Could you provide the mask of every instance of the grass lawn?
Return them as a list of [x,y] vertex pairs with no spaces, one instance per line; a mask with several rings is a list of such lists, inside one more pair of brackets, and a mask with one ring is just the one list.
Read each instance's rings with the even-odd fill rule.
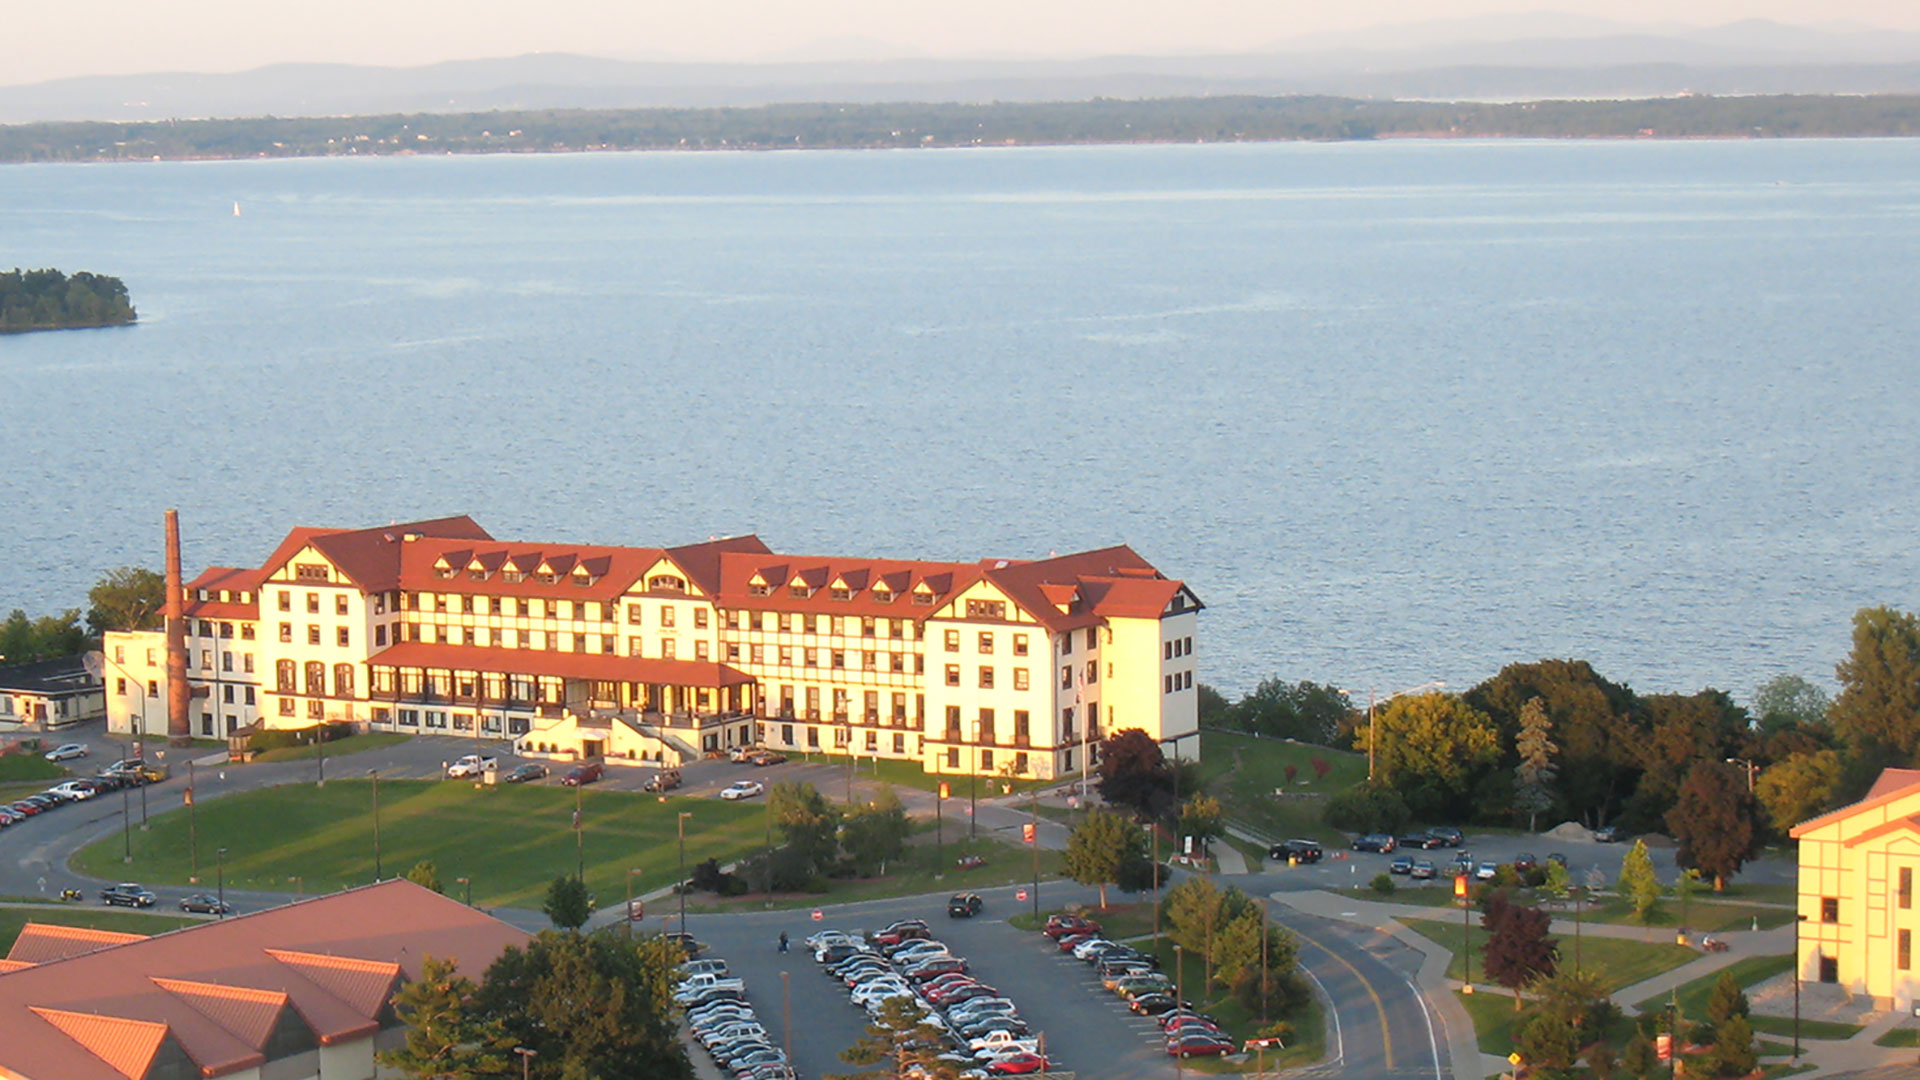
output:
[[[1263,1026],[1257,1009],[1249,1013],[1224,989],[1202,987],[1203,969],[1198,959],[1187,957],[1183,990],[1198,1010],[1214,1017],[1227,1034],[1242,1045]],[[1294,1037],[1281,1052],[1264,1057],[1269,1070],[1304,1066],[1317,1062],[1326,1055],[1326,1027],[1321,1004],[1316,997],[1309,997],[1310,1004],[1287,1018],[1294,1026]],[[1255,1058],[1189,1059],[1185,1068],[1198,1072],[1226,1073],[1249,1072],[1256,1068]],[[1176,958],[1171,940],[1163,937],[1155,954],[1161,963],[1162,971],[1170,977],[1177,977]],[[1106,993],[1097,989],[1092,993]]]
[[[855,759],[854,781],[879,782],[936,793],[942,779],[949,783],[949,799],[965,804],[969,793],[969,777],[955,774],[936,774],[925,772],[916,761],[877,758],[863,755]],[[981,777],[976,780],[979,798],[1006,794],[1002,787],[1010,787],[1012,792],[1019,793],[1055,782]],[[847,755],[821,752],[784,751],[790,760],[821,764],[837,764],[844,769],[848,760]],[[845,785],[827,782],[816,785],[822,794],[835,801],[844,799]]]
[[1765,1067],[1761,1074],[1761,1080],[1777,1080],[1781,1078],[1795,1075],[1813,1070],[1816,1066],[1811,1063],[1802,1063],[1797,1065],[1786,1063],[1777,1064]]
[[[371,732],[349,736],[325,743],[326,755],[328,759],[409,742],[414,738],[410,734]],[[277,748],[261,752],[255,758],[255,762],[271,762],[312,759],[319,756],[319,748],[313,744]]]
[[[1851,1038],[1862,1030],[1861,1026],[1838,1022],[1814,1020],[1804,1018],[1799,1022],[1801,1039],[1842,1040]],[[1793,1035],[1794,1025],[1792,1018],[1754,1014],[1748,1017],[1754,1032],[1789,1038]]]
[[[1614,938],[1587,937],[1581,942],[1580,957],[1584,969],[1601,973],[1606,992],[1612,993],[1701,957],[1699,952],[1670,943],[1650,943]],[[1403,919],[1410,928],[1454,953],[1446,974],[1452,979],[1464,979],[1466,973],[1461,954],[1466,935],[1459,920]],[[1477,917],[1471,928],[1475,975],[1482,975],[1479,950],[1486,942],[1486,932],[1479,927]],[[1574,943],[1568,935],[1559,936],[1562,964],[1574,964]]]
[[[69,775],[69,771],[60,764],[48,761],[38,753],[21,753],[0,756],[0,782],[15,781],[37,781],[57,779]],[[47,785],[42,784],[38,786],[42,789]]]
[[1884,1047],[1901,1048],[1912,1048],[1920,1044],[1920,1039],[1915,1038],[1920,1034],[1913,1026],[1901,1026],[1888,1031],[1874,1040],[1875,1045]]
[[[403,874],[418,861],[432,859],[450,894],[458,877],[471,877],[476,904],[538,908],[551,879],[576,870],[576,844],[571,825],[575,796],[564,788],[526,785],[479,788],[469,784],[428,781],[389,781],[379,784],[382,869],[388,877]],[[197,812],[199,858],[203,881],[212,873],[215,849],[226,846],[225,873],[229,887],[314,894],[372,881],[375,869],[370,780],[331,780],[323,790],[304,783],[241,793],[209,802]],[[586,880],[602,905],[624,896],[626,870],[636,868],[635,894],[670,884],[678,878],[677,811],[691,811],[686,838],[687,864],[716,856],[724,863],[762,848],[766,812],[764,802],[728,802],[590,791],[583,793]],[[150,832],[132,834],[134,863],[122,865],[120,836],[104,838],[75,855],[75,868],[92,876],[183,884],[190,873],[189,814],[171,813],[153,819]]]
[[[1756,918],[1761,929],[1770,929],[1790,922],[1793,912],[1784,909],[1741,904],[1695,903],[1688,905],[1688,928],[1695,933],[1750,929]],[[1649,939],[1671,939],[1661,928],[1674,929],[1680,925],[1680,906],[1670,899],[1656,906],[1649,914],[1648,923],[1642,924],[1634,916],[1629,902],[1617,897],[1608,897],[1600,903],[1587,905],[1581,915],[1585,922],[1649,927]],[[1451,879],[1441,878],[1424,887],[1408,878],[1398,877],[1394,894],[1384,896],[1365,886],[1336,890],[1342,895],[1366,900],[1446,908],[1452,906]],[[1555,919],[1573,920],[1578,912],[1577,905],[1553,903],[1548,909]],[[1539,904],[1543,898],[1532,889],[1517,889],[1514,894],[1521,902]]]
[[[1455,995],[1469,1013],[1474,1024],[1479,1047],[1483,1053],[1505,1057],[1515,1050],[1514,1038],[1519,1028],[1535,1014],[1530,1009],[1516,1012],[1511,995],[1480,990],[1472,994],[1456,991]],[[1632,1038],[1633,1021],[1624,1017],[1607,1030],[1606,1037],[1618,1051]]]
[[1719,900],[1735,900],[1786,905],[1791,906],[1797,903],[1797,885],[1789,883],[1781,884],[1761,884],[1733,882],[1714,897]]
[[[1694,1018],[1705,1018],[1709,998],[1713,988],[1724,972],[1730,972],[1740,987],[1744,989],[1791,968],[1792,960],[1790,955],[1744,957],[1723,970],[1704,975],[1679,986],[1677,995],[1682,1014]],[[1662,1007],[1670,1000],[1665,994],[1636,1003],[1642,1013]]]
[[[780,910],[946,891],[956,892],[1032,883],[1034,863],[1031,849],[983,837],[972,840],[949,840],[940,850],[931,844],[910,844],[902,861],[887,864],[885,876],[851,879],[827,879],[825,891],[774,895],[771,906]],[[756,892],[716,901],[711,895],[690,894],[688,910],[710,913],[744,909],[763,910],[769,906],[766,894]],[[1061,880],[1064,852],[1042,850],[1038,861],[1043,903],[1046,882]],[[1012,916],[1016,910],[1031,919],[1031,902],[1008,901],[1008,907],[988,913],[993,916]],[[987,859],[985,865],[963,870],[954,865],[960,856],[977,854]]]
[[[1345,835],[1325,825],[1321,819],[1326,797],[1351,787],[1366,777],[1365,756],[1306,744],[1208,730],[1202,732],[1201,773],[1208,792],[1222,801],[1227,818],[1273,840],[1301,837],[1344,846]],[[1317,756],[1333,766],[1324,780],[1317,778],[1310,762]],[[1289,764],[1297,769],[1294,781],[1289,784],[1284,771]],[[1289,793],[1284,797],[1275,796],[1276,788]]]
[[203,921],[192,917],[59,905],[41,905],[32,910],[17,908],[0,908],[0,956],[9,951],[24,925],[33,922],[133,933],[154,934]]

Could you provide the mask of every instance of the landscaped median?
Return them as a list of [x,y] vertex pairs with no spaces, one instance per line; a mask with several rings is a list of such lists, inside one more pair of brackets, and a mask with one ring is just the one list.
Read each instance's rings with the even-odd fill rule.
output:
[[[790,909],[946,891],[974,891],[1001,886],[1030,884],[1035,876],[1033,850],[986,837],[953,840],[935,846],[922,829],[915,842],[908,844],[901,858],[887,862],[884,873],[866,877],[820,877],[817,891],[777,893],[769,900],[749,872],[743,879],[749,893],[720,900],[713,893],[696,893],[689,898],[688,911],[707,913],[740,910]],[[1038,864],[1043,896],[1046,883],[1060,880],[1064,855],[1059,850],[1040,850]]]
[[[1665,941],[1645,942],[1613,937],[1588,936],[1579,941],[1578,968],[1601,976],[1603,992],[1613,993],[1700,958],[1700,952]],[[1462,954],[1469,935],[1460,918],[1426,919],[1398,917],[1410,929],[1447,949],[1452,954],[1446,976],[1456,981],[1464,981],[1467,973]],[[1471,946],[1474,951],[1474,973],[1481,984],[1485,982],[1479,951],[1488,938],[1475,911],[1471,917]],[[1559,934],[1559,964],[1570,969],[1576,966],[1575,943],[1569,935]],[[1511,1008],[1511,996],[1505,1002]]]
[[[132,832],[133,863],[122,863],[122,837],[105,837],[75,855],[73,869],[96,878],[185,885],[191,872],[190,821],[198,830],[198,863],[202,884],[214,882],[216,849],[227,848],[222,867],[228,889],[320,893],[371,882],[375,876],[374,809],[370,780],[329,780],[324,788],[305,782],[231,795],[201,805],[193,819],[184,811],[155,816],[148,832]],[[469,878],[476,904],[538,908],[552,879],[576,871],[575,793],[562,788],[531,785],[488,787],[437,781],[384,781],[379,783],[379,867],[386,877],[400,876],[422,859],[434,861],[448,893],[465,897],[457,878]],[[687,811],[685,846],[687,868],[710,857],[726,863],[761,849],[765,832],[765,804],[588,791],[582,794],[585,879],[602,906],[624,897],[630,868],[635,895],[671,884],[679,878],[678,812]]]
[[[1669,900],[1655,906],[1644,923],[1635,918],[1628,900],[1608,894],[1582,908],[1570,901],[1562,902],[1542,897],[1536,889],[1515,889],[1516,902],[1541,905],[1557,921],[1647,927],[1649,940],[1671,939],[1672,931],[1681,926],[1681,906]],[[1794,912],[1776,906],[1702,901],[1697,899],[1686,908],[1686,925],[1692,933],[1712,933],[1753,929],[1770,929],[1790,923]],[[1335,890],[1341,895],[1367,901],[1431,907],[1438,909],[1456,909],[1451,877],[1424,884],[1416,881],[1396,881],[1396,890],[1385,894],[1366,886]]]
[[[1704,1014],[1709,996],[1723,972],[1731,974],[1737,986],[1745,990],[1791,969],[1792,959],[1790,955],[1744,957],[1728,967],[1702,976],[1680,986],[1673,996],[1655,996],[1639,1002],[1636,1007],[1643,1012],[1656,1011],[1666,1007],[1672,998],[1676,998],[1683,1015],[1696,1016]],[[1801,1039],[1837,1040],[1851,1038],[1862,1030],[1860,1025],[1804,1018],[1800,1022]],[[1792,1018],[1752,1013],[1747,1017],[1755,1032],[1790,1038],[1794,1030]]]

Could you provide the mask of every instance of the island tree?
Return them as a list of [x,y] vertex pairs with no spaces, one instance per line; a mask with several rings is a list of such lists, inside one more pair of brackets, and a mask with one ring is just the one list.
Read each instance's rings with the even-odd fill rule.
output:
[[1758,850],[1757,808],[1753,796],[1747,792],[1744,777],[1721,761],[1701,761],[1691,769],[1681,787],[1677,802],[1665,819],[1678,844],[1677,864],[1712,876],[1716,893],[1724,889],[1726,879],[1736,873]]
[[865,1028],[864,1036],[838,1055],[841,1060],[853,1065],[867,1067],[885,1063],[885,1070],[827,1075],[826,1080],[870,1080],[877,1076],[891,1077],[895,1080],[958,1080],[959,1066],[939,1058],[945,1032],[932,1021],[928,1007],[909,996],[887,997]]
[[1107,907],[1107,886],[1120,882],[1123,869],[1131,862],[1143,858],[1144,843],[1139,828],[1122,816],[1105,810],[1093,809],[1071,830],[1064,858],[1064,869],[1070,879],[1080,884],[1096,886],[1099,890],[1099,903],[1102,910]]
[[426,955],[422,960],[420,974],[404,983],[393,999],[394,1013],[406,1027],[403,1046],[377,1053],[380,1064],[414,1080],[438,1080],[449,1077],[502,1076],[512,1064],[512,1041],[497,1021],[479,1015],[472,1002],[479,989],[471,979],[459,974],[455,962]]
[[563,930],[576,931],[587,922],[591,915],[591,901],[587,888],[581,879],[572,875],[564,875],[555,878],[550,885],[542,909],[556,926]]
[[1623,861],[1617,885],[1618,892],[1626,898],[1633,909],[1635,918],[1645,925],[1662,892],[1650,854],[1643,841],[1636,839]]
[[662,1080],[690,1080],[693,1071],[675,1027],[669,985],[673,951],[667,948],[637,949],[619,935],[564,933],[542,932],[523,948],[510,946],[488,970],[474,1001],[480,1019],[496,1026],[517,1046],[535,1050],[530,1075],[548,1080],[620,1080],[640,1076]]
[[1157,741],[1137,727],[1114,732],[1101,744],[1097,788],[1101,797],[1109,806],[1131,810],[1141,818],[1158,817],[1173,803],[1174,774]]
[[1504,892],[1495,892],[1486,901],[1481,920],[1489,938],[1482,949],[1487,977],[1513,991],[1516,1012],[1522,1007],[1521,988],[1537,978],[1553,975],[1557,965],[1558,947],[1556,940],[1549,936],[1550,916],[1538,908],[1511,903]]

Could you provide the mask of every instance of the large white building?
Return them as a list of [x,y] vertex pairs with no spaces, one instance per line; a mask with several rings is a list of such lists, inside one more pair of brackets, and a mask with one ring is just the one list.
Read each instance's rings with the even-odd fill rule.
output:
[[[281,729],[345,720],[374,730],[514,739],[528,753],[676,763],[741,744],[917,760],[929,771],[1050,777],[1083,769],[1088,746],[1113,730],[1140,728],[1185,758],[1198,757],[1194,653],[1199,599],[1124,546],[1034,561],[933,562],[776,554],[752,535],[666,549],[497,541],[465,516],[362,530],[295,528],[258,570],[214,567],[185,585],[193,734],[216,737],[256,721]],[[165,641],[163,633],[109,633],[105,642],[110,730],[165,734]]]

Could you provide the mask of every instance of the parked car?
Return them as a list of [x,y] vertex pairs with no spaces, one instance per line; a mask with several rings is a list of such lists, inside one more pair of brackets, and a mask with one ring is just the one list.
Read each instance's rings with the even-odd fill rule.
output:
[[896,921],[880,931],[869,936],[869,940],[874,944],[883,947],[902,944],[911,940],[931,938],[930,928],[924,921],[917,919]]
[[687,956],[691,958],[696,956],[708,947],[697,941],[690,933],[680,932],[669,932],[661,935],[665,939],[681,945]]
[[1389,834],[1379,833],[1370,833],[1362,836],[1354,840],[1351,846],[1354,851],[1389,853],[1395,850],[1396,844],[1395,838]]
[[1464,835],[1460,829],[1452,827],[1442,826],[1429,829],[1427,833],[1441,841],[1441,845],[1460,849],[1464,844]]
[[682,773],[676,769],[667,769],[654,773],[643,785],[643,790],[651,792],[663,792],[679,788],[683,783]]
[[504,777],[506,783],[521,783],[543,778],[549,775],[549,769],[544,763],[524,763],[509,771]]
[[731,801],[739,800],[763,795],[766,787],[758,781],[743,780],[732,783],[720,791],[719,796],[722,800]]
[[969,918],[981,913],[984,906],[983,899],[976,894],[968,892],[955,894],[948,900],[947,911],[950,918]]
[[451,779],[474,778],[481,777],[488,770],[497,767],[497,759],[492,755],[467,754],[446,767],[446,776]]
[[1492,880],[1498,875],[1498,864],[1488,861],[1482,861],[1476,865],[1474,875],[1476,879],[1484,881]]
[[1550,853],[1546,856],[1547,863],[1558,864],[1563,870],[1569,866],[1566,854],[1556,852]]
[[1271,846],[1268,853],[1269,859],[1277,862],[1316,863],[1322,860],[1323,850],[1320,844],[1314,841],[1302,839],[1290,839]]
[[737,763],[749,762],[757,754],[761,752],[763,748],[752,746],[738,746],[728,751],[727,756],[730,761]]
[[758,767],[765,767],[785,763],[787,759],[786,755],[773,751],[767,751],[763,750],[755,754],[749,759],[752,764]]
[[1410,871],[1410,878],[1421,880],[1430,880],[1436,876],[1436,866],[1431,860],[1422,858],[1414,861]]
[[1513,865],[1516,871],[1529,871],[1535,869],[1537,865],[1537,859],[1533,854],[1524,852],[1516,855],[1513,861]]
[[88,756],[89,751],[87,745],[82,743],[67,743],[47,752],[43,755],[45,760],[55,762],[70,760]]
[[230,914],[232,910],[231,906],[215,896],[206,894],[193,894],[182,899],[178,904],[181,911],[211,914]]
[[1412,856],[1405,855],[1398,855],[1393,858],[1389,865],[1389,872],[1396,875],[1405,874],[1410,874],[1413,864]]
[[985,1070],[989,1076],[1020,1075],[1046,1072],[1048,1067],[1048,1059],[1036,1052],[1017,1052],[998,1057],[988,1063]]
[[562,777],[560,783],[565,786],[581,786],[599,781],[604,777],[604,766],[597,762],[590,762],[573,767]]
[[157,899],[153,893],[137,883],[120,883],[103,889],[100,895],[103,902],[111,906],[150,907],[156,903]]
[[100,787],[90,781],[82,779],[66,781],[47,790],[48,794],[73,801],[81,801],[92,798],[100,793]]
[[1607,825],[1593,830],[1592,836],[1596,842],[1607,843],[1620,842],[1626,834],[1616,825]]
[[1102,927],[1097,921],[1078,914],[1063,913],[1050,915],[1042,931],[1046,936],[1057,940],[1071,933],[1084,932],[1099,933]]
[[1427,831],[1421,831],[1408,834],[1397,838],[1397,846],[1403,848],[1409,848],[1421,850],[1428,850],[1440,846],[1444,843]]
[[1220,1056],[1236,1052],[1235,1044],[1231,1039],[1224,1036],[1200,1032],[1168,1040],[1167,1051],[1169,1055],[1184,1058],[1199,1056]]
[[1156,992],[1139,995],[1133,998],[1128,1004],[1129,1009],[1138,1015],[1149,1016],[1160,1015],[1173,1010],[1178,1004],[1171,993]]

